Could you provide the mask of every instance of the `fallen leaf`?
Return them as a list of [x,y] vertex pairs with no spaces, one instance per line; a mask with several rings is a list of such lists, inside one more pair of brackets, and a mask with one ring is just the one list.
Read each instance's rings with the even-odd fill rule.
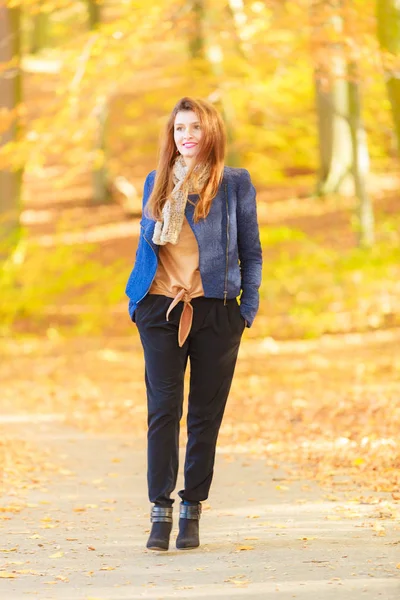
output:
[[176,586],[175,589],[179,590],[192,589],[193,589],[193,586]]
[[49,558],[54,559],[60,558],[64,556],[64,552],[59,551],[59,552],[53,554],[49,556]]
[[236,551],[244,551],[253,550],[254,548],[254,546],[250,546],[242,545],[237,547]]
[[6,506],[0,507],[0,512],[8,512],[17,513],[21,512],[22,508],[21,506],[13,505],[10,505]]
[[234,576],[224,580],[224,582],[231,583],[237,586],[241,586],[246,587],[250,582],[251,581],[247,579],[245,575],[241,575],[237,576]]
[[377,535],[382,537],[385,536],[386,536],[386,530],[384,526],[378,523],[374,523],[373,527],[372,528],[376,533]]
[[14,573],[6,572],[0,572],[0,578],[15,578],[18,576]]

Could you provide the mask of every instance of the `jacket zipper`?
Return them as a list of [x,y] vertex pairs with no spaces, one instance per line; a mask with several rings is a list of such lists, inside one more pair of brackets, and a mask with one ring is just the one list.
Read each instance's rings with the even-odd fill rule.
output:
[[[148,293],[152,285],[156,275],[157,271],[157,268],[156,271],[150,284],[146,292],[136,303],[137,304],[141,302],[145,297]],[[146,242],[149,246],[156,257],[158,263],[158,261],[157,256],[153,248],[149,242],[148,241],[143,232],[143,237]]]
[[[226,237],[226,265],[225,272],[224,295],[224,305],[228,304],[227,303],[227,296],[228,292],[227,288],[228,282],[228,269],[229,253],[230,231],[230,225],[229,206],[227,190],[227,184],[225,183],[224,187],[225,191],[226,211],[227,216]],[[137,304],[142,301],[149,291],[152,285],[156,275],[157,269],[152,280],[146,292],[137,302]],[[143,237],[146,242],[149,246],[156,257],[157,258],[156,254],[154,250],[143,233]]]
[[228,282],[228,269],[229,247],[229,243],[230,239],[229,232],[230,223],[229,210],[228,196],[227,191],[227,186],[226,182],[224,186],[225,190],[226,209],[227,217],[226,240],[226,266],[225,273],[224,296],[224,305],[228,304],[227,303],[227,298],[228,288],[227,290]]
[[195,237],[197,242],[199,255],[199,266],[200,276],[202,284],[203,286],[203,280],[201,274],[200,266],[201,262],[201,250],[198,238],[198,236],[192,223],[190,219],[185,216],[185,218],[187,218],[188,222]]

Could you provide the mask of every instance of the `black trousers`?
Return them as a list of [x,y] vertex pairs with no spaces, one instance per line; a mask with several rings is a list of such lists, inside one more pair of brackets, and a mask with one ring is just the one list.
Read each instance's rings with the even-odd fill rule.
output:
[[171,506],[174,501],[170,496],[176,486],[179,451],[179,428],[182,412],[185,370],[190,356],[190,386],[188,402],[186,458],[184,468],[184,489],[178,492],[181,499],[194,502],[207,500],[213,475],[217,439],[231,385],[241,338],[245,325],[236,299],[230,300],[224,305],[223,300],[200,297],[192,300],[194,312],[191,332],[183,347],[178,346],[178,326],[183,305],[181,301],[171,312],[167,322],[166,313],[172,299],[161,295],[149,295],[137,306],[135,317],[144,351],[148,410],[148,487],[150,502],[164,506]]

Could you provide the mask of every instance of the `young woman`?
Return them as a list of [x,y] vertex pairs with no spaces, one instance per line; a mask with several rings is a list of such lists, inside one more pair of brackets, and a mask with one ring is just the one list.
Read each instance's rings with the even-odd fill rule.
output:
[[161,146],[158,167],[147,176],[144,187],[141,229],[135,264],[126,287],[130,316],[137,326],[144,352],[148,410],[148,484],[152,527],[146,548],[167,551],[172,527],[172,494],[177,481],[179,426],[182,413],[184,377],[187,362],[190,357],[190,386],[188,404],[186,456],[184,470],[184,489],[179,491],[180,503],[179,533],[176,542],[177,549],[199,547],[199,523],[202,501],[207,499],[212,479],[217,438],[232,380],[241,338],[245,326],[251,327],[258,309],[262,262],[256,207],[255,189],[246,170],[224,166],[225,134],[222,118],[212,105],[204,101],[185,97],[178,102],[169,117]]

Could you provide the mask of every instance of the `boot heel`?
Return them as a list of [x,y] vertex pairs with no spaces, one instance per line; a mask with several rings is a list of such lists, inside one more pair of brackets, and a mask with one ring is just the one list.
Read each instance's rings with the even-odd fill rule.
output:
[[201,504],[193,505],[186,505],[181,502],[180,507],[179,532],[176,541],[176,549],[190,549],[198,547],[200,545],[199,534],[199,522],[201,514]]
[[146,545],[147,549],[158,551],[166,551],[169,547],[169,541],[173,523],[172,516],[173,511],[172,507],[167,507],[153,506],[151,513],[151,517],[152,527],[149,538]]

